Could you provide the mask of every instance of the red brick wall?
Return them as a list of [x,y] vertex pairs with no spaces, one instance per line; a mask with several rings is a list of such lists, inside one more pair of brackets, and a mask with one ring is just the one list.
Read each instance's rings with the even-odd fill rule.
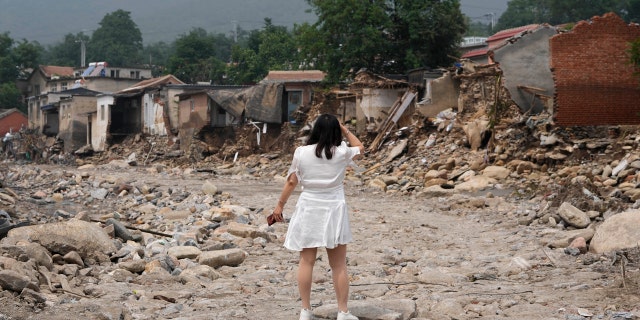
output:
[[551,68],[555,83],[555,123],[561,126],[618,125],[631,125],[640,124],[640,78],[633,75],[633,70],[630,65],[628,53],[629,43],[640,37],[640,26],[627,24],[619,17],[611,12],[601,17],[594,17],[591,23],[584,21],[580,22],[569,32],[553,36],[550,41]]
[[13,112],[8,115],[0,119],[0,137],[4,137],[5,134],[10,131],[10,129],[14,132],[19,131],[23,125],[26,129],[28,122],[27,117],[23,114],[19,112]]

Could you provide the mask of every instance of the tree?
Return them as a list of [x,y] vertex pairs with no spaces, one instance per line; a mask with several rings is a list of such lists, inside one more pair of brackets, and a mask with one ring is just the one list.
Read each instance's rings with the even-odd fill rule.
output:
[[99,24],[99,28],[95,30],[87,47],[87,57],[92,61],[105,61],[112,65],[119,66],[132,66],[140,64],[142,60],[143,41],[141,33],[137,26],[130,18],[130,12],[119,9],[119,10],[106,14]]
[[169,60],[169,58],[175,50],[173,46],[161,41],[156,43],[151,44],[144,47],[143,52],[143,58],[146,62],[143,64],[148,64],[152,71],[152,76],[155,77],[162,75]]
[[308,61],[312,60],[322,69],[328,72],[328,81],[333,82],[347,79],[356,71],[365,68],[377,73],[403,73],[412,68],[421,67],[436,67],[446,65],[452,62],[459,42],[466,29],[464,17],[461,12],[459,0],[428,0],[424,1],[406,0],[371,0],[367,1],[343,0],[307,0],[318,17],[318,21],[310,26],[301,26],[296,32],[303,56]]
[[390,46],[386,32],[390,27],[391,22],[387,13],[386,0],[357,1],[327,0],[307,0],[318,17],[318,21],[312,25],[312,28],[304,27],[300,29],[311,34],[299,34],[298,38],[300,42],[302,54],[309,59],[315,59],[319,68],[328,72],[329,82],[336,82],[349,77],[351,69],[369,68],[374,70],[381,70],[383,64],[389,61]]
[[16,80],[19,74],[19,71],[16,67],[13,53],[12,53],[14,41],[10,36],[8,32],[0,34],[0,83],[13,82]]
[[15,64],[18,69],[18,78],[26,79],[30,74],[33,69],[37,68],[40,63],[42,56],[45,50],[38,42],[29,42],[23,38],[14,48],[12,53],[14,57]]
[[497,26],[498,30],[526,25],[536,23],[547,23],[554,25],[576,22],[589,19],[594,16],[601,15],[608,12],[614,12],[627,21],[638,21],[640,18],[640,0],[513,0],[508,3],[507,9],[501,16],[498,21]]
[[0,108],[3,109],[17,108],[18,109],[25,113],[27,113],[26,105],[22,101],[22,95],[16,86],[14,82],[6,82],[0,84]]
[[266,76],[269,70],[297,70],[300,64],[296,42],[293,34],[288,31],[286,27],[274,25],[270,18],[264,18],[264,27],[260,30],[254,30],[244,39],[238,44],[233,47],[231,58],[231,63],[228,69],[228,79],[231,83],[242,84],[254,83],[260,80]]
[[390,10],[392,21],[393,38],[392,57],[398,64],[385,71],[404,73],[406,70],[426,66],[437,67],[446,66],[452,62],[452,57],[457,56],[457,48],[466,30],[466,22],[458,1],[442,1],[436,0],[426,1],[404,0],[395,0]]
[[31,43],[24,39],[16,45],[14,40],[10,36],[8,32],[0,34],[0,108],[17,108],[26,113],[26,106],[22,103],[20,92],[16,86],[16,80],[26,75],[28,69],[37,67],[40,55],[43,49],[37,42]]
[[297,48],[292,35],[288,32],[286,27],[273,25],[271,19],[265,18],[265,25],[259,35],[260,44],[259,42],[257,54],[259,66],[261,66],[263,70],[255,70],[257,74],[262,77],[266,76],[269,70],[288,70],[297,69],[298,64],[297,53]]
[[220,37],[210,34],[202,28],[196,28],[191,30],[188,34],[182,36],[176,40],[174,45],[175,51],[169,58],[167,72],[173,74],[183,81],[190,83],[194,83],[200,81],[219,81],[223,78],[225,71],[223,66],[225,62],[220,58],[229,59],[223,55],[223,51],[220,47],[227,46],[226,42],[219,43]]
[[75,35],[70,33],[64,36],[62,41],[48,47],[44,59],[44,63],[49,65],[68,66],[81,66],[82,63],[81,58],[81,46],[84,41],[85,46],[90,41],[90,37],[81,32]]
[[234,84],[251,84],[256,82],[258,76],[257,76],[255,71],[258,67],[258,58],[256,52],[248,48],[237,45],[232,48],[232,54],[231,58],[232,62],[229,67],[227,73],[228,82]]

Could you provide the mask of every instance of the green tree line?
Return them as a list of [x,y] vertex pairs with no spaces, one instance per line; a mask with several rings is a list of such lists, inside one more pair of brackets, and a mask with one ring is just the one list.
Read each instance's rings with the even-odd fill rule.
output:
[[608,12],[614,12],[628,22],[640,22],[640,0],[512,0],[508,2],[507,10],[500,17],[497,24],[497,29],[499,30],[537,23],[547,23],[553,25],[568,24],[592,18],[594,16],[598,16]]
[[318,16],[317,23],[296,25],[290,30],[285,27],[275,25],[266,17],[262,28],[250,31],[239,29],[233,34],[213,33],[201,28],[194,28],[170,43],[161,42],[144,45],[142,35],[128,11],[119,10],[106,14],[92,34],[79,33],[65,35],[61,41],[45,47],[36,42],[13,40],[8,32],[0,35],[0,108],[17,107],[24,108],[20,101],[20,94],[15,85],[16,79],[26,78],[29,71],[40,65],[80,66],[81,45],[86,47],[86,62],[107,61],[109,65],[121,67],[151,67],[154,77],[171,73],[186,83],[207,82],[215,84],[250,84],[259,81],[271,70],[292,70],[319,69],[327,72],[329,81],[333,83],[349,80],[354,71],[364,68],[374,72],[404,73],[411,68],[448,66],[456,53],[457,46],[468,25],[461,12],[459,0],[372,0],[368,1],[344,0],[306,0]]

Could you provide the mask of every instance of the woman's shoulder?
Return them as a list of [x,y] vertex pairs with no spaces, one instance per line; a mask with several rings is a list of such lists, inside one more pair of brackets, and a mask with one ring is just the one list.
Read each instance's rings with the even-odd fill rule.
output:
[[315,143],[314,145],[307,145],[299,146],[296,148],[296,152],[298,150],[302,151],[303,150],[311,150],[315,149],[315,145],[316,147]]
[[302,145],[304,146],[300,146],[296,147],[294,154],[299,155],[303,154],[308,152],[308,150],[314,150],[315,146],[316,145]]

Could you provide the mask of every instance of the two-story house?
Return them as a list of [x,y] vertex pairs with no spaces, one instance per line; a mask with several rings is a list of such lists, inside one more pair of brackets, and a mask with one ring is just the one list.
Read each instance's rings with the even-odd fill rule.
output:
[[127,68],[111,67],[106,63],[90,63],[88,68],[78,68],[59,66],[47,66],[43,65],[33,70],[23,86],[25,90],[23,94],[27,103],[29,128],[39,128],[46,134],[57,134],[58,130],[50,130],[60,122],[55,120],[51,117],[58,114],[59,100],[57,93],[77,88],[82,88],[99,92],[114,92],[127,88],[140,81],[151,77],[151,70],[144,68]]

